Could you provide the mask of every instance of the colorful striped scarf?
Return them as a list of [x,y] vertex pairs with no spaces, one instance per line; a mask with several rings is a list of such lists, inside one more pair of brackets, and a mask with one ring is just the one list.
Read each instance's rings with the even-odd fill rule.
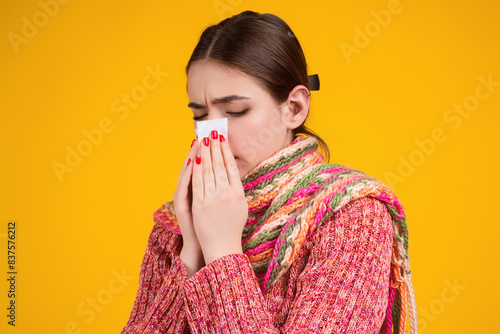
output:
[[[405,333],[407,310],[409,314],[411,333],[417,333],[417,323],[415,297],[412,285],[408,249],[408,233],[404,209],[393,192],[381,182],[357,170],[336,164],[325,164],[323,155],[319,152],[317,139],[311,136],[298,135],[288,146],[278,151],[260,163],[243,177],[242,182],[249,208],[248,219],[243,231],[242,240],[243,252],[248,256],[262,291],[270,288],[287,270],[297,257],[301,247],[312,233],[332,215],[351,201],[366,196],[372,196],[382,201],[386,206],[393,220],[393,251],[391,265],[389,300],[383,330],[386,333]],[[173,233],[181,234],[176,220],[172,201],[169,201],[154,213],[154,221],[162,220]]]

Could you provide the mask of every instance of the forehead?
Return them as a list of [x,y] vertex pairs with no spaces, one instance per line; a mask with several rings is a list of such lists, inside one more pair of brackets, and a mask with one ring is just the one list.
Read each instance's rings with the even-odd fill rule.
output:
[[258,81],[253,77],[235,68],[211,61],[196,61],[190,67],[187,78],[187,89],[190,99],[205,99],[205,97],[217,97],[245,92],[253,95],[262,93],[263,89]]

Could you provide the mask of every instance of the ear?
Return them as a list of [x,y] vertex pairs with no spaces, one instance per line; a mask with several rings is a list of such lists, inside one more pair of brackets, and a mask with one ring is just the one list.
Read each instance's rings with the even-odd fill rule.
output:
[[281,104],[281,108],[283,115],[283,119],[286,123],[288,129],[294,129],[299,127],[305,120],[308,114],[310,97],[310,93],[308,89],[303,85],[296,85],[290,92],[287,100]]

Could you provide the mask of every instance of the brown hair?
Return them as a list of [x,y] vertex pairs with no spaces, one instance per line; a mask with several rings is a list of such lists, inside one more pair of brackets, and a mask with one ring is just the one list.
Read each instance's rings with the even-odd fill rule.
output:
[[[298,85],[303,85],[310,89],[307,71],[307,65],[304,54],[299,42],[288,25],[280,18],[272,14],[262,14],[251,11],[245,11],[226,19],[215,25],[210,26],[203,31],[186,67],[186,74],[194,61],[206,59],[215,60],[224,64],[238,69],[254,77],[263,85],[278,104],[286,101],[291,90]],[[292,131],[294,139],[299,133],[307,134],[316,138],[326,155],[325,162],[329,163],[330,155],[327,143],[313,131],[305,126],[305,121],[300,126]]]

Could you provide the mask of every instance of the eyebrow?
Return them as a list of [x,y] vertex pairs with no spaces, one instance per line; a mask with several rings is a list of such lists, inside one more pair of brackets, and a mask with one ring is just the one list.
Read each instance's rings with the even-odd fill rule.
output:
[[[222,104],[237,100],[249,99],[249,97],[242,96],[236,95],[230,95],[228,96],[216,98],[212,100],[212,104]],[[188,105],[189,108],[194,109],[201,109],[208,108],[205,106],[194,102],[190,102]]]

